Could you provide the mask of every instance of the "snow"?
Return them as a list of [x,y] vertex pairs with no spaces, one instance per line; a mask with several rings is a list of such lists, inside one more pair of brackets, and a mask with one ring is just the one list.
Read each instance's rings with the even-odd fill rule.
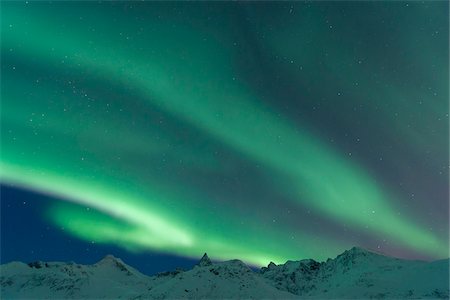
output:
[[430,263],[419,261],[411,261],[388,257],[373,252],[358,248],[352,248],[334,259],[319,263],[312,260],[304,260],[297,262],[288,262],[275,268],[262,268],[262,275],[267,281],[281,290],[287,291],[305,298],[390,298],[448,298],[449,292],[449,259]]
[[44,263],[40,262],[27,264],[16,262],[9,263],[1,266],[0,270],[1,278],[1,298],[6,299],[29,298],[29,299],[86,298],[120,298],[127,299],[134,295],[134,291],[139,291],[146,288],[149,277],[142,274],[133,268],[125,264],[119,259],[117,259],[112,256],[107,256],[96,264],[87,266],[73,263],[52,262]]
[[205,266],[197,266],[193,269],[189,271],[180,273],[159,285],[155,285],[150,292],[151,296],[158,299],[203,298],[234,298],[258,299],[267,298],[280,298],[284,299],[295,298],[295,295],[282,291],[280,291],[268,284],[259,274],[254,272],[242,262],[238,260],[232,260],[225,262],[212,264]]
[[385,256],[359,248],[353,248],[334,258],[323,262],[317,262],[311,259],[296,261],[291,261],[278,265],[271,263],[259,272],[254,272],[240,260],[212,263],[206,253],[194,268],[187,271],[177,270],[158,274],[154,276],[146,276],[114,256],[109,255],[93,265],[57,262],[36,262],[28,264],[20,262],[13,262],[0,266],[1,299],[8,299],[95,299],[205,299],[241,298],[250,299],[274,299],[309,298],[313,299],[372,298],[449,298],[449,259],[432,262],[402,260]]

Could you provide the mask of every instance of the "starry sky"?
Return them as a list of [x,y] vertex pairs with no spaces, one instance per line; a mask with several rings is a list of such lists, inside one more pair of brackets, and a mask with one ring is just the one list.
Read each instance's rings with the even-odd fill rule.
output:
[[92,262],[111,252],[129,262],[140,262],[147,273],[191,263],[206,252],[215,260],[238,258],[254,266],[308,258],[323,260],[356,245],[398,257],[429,260],[449,257],[449,198],[449,111],[448,2],[171,2],[2,2],[1,21],[1,261],[42,259]]

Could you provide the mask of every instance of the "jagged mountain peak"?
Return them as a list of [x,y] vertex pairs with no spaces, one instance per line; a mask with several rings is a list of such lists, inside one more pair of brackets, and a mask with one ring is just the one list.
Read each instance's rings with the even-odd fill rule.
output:
[[262,274],[268,271],[275,270],[277,269],[277,265],[273,262],[271,261],[268,265],[267,267],[263,267],[260,269],[260,273]]
[[201,267],[209,266],[212,265],[212,262],[208,256],[207,253],[204,253],[204,254],[200,260],[197,265]]
[[381,264],[389,264],[398,259],[392,257],[386,256],[380,253],[370,250],[359,247],[354,247],[345,251],[333,259],[329,259],[325,264],[327,268],[339,269],[346,270],[350,268],[354,268],[356,266],[376,265]]

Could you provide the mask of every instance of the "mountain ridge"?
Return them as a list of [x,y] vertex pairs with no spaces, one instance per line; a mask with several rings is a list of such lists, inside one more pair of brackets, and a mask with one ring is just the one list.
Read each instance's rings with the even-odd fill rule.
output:
[[0,266],[1,299],[31,298],[36,299],[114,298],[119,299],[162,299],[185,298],[191,299],[214,298],[281,299],[300,298],[319,298],[323,299],[342,298],[448,298],[449,294],[448,280],[449,258],[432,262],[418,261],[410,261],[387,256],[359,247],[354,247],[329,260],[319,262],[312,259],[292,260],[277,265],[272,262],[258,271],[254,271],[240,260],[213,262],[206,253],[192,269],[168,271],[151,276],[144,275],[118,258],[108,255],[93,265],[83,265],[74,263],[50,262],[39,261],[26,264],[21,262],[12,262]]

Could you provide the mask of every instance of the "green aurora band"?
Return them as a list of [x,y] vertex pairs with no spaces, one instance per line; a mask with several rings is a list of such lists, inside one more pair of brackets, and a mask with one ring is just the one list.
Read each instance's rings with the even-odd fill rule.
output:
[[[270,227],[266,225],[271,211],[252,217],[254,202],[246,203],[245,196],[231,192],[222,198],[235,197],[235,200],[218,199],[211,191],[202,189],[204,179],[186,180],[189,171],[206,176],[226,176],[236,171],[236,164],[256,164],[262,169],[260,177],[299,210],[309,210],[337,224],[343,223],[369,236],[386,239],[399,246],[435,257],[448,256],[448,241],[429,231],[410,214],[396,206],[399,195],[380,185],[370,172],[324,139],[293,122],[259,97],[246,82],[237,79],[231,30],[214,31],[168,13],[159,19],[154,11],[145,19],[132,22],[120,17],[120,10],[108,8],[101,12],[80,6],[59,3],[51,7],[36,4],[25,9],[23,4],[8,4],[2,13],[2,55],[15,69],[2,70],[1,153],[1,182],[45,193],[65,201],[55,203],[45,214],[50,221],[84,240],[118,245],[133,251],[153,250],[194,257],[206,251],[215,259],[239,258],[256,265],[308,257],[323,259],[345,248],[347,244],[324,233],[294,227],[287,221],[279,220]],[[231,167],[216,154],[224,146],[231,160]],[[111,33],[107,23],[116,18],[116,32]],[[280,43],[274,39],[268,43],[275,49]],[[52,74],[35,78],[33,74]],[[177,174],[179,167],[188,170]],[[276,51],[292,51],[285,47]],[[200,14],[192,12],[194,20]]]

